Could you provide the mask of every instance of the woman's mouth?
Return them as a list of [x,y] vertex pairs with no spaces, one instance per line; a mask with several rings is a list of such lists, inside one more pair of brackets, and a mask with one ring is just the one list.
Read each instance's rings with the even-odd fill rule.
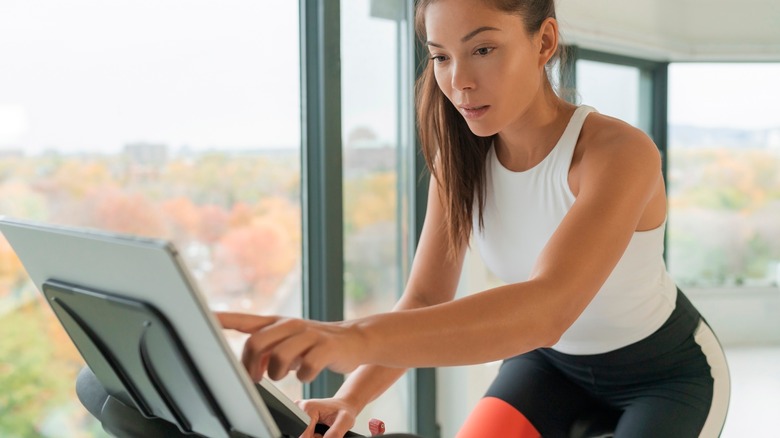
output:
[[490,107],[489,105],[484,105],[480,106],[461,107],[459,108],[462,115],[467,119],[473,120],[478,119],[486,113]]

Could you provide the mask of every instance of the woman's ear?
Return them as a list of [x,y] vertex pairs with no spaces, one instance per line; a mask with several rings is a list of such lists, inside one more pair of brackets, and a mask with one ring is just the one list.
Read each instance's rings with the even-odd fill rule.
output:
[[539,59],[540,67],[544,66],[553,57],[557,50],[559,42],[558,25],[556,18],[548,17],[542,24],[537,34],[539,45]]

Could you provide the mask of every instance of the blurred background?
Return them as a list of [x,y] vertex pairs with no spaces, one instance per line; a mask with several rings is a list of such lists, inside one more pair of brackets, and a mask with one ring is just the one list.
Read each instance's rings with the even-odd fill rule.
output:
[[[301,36],[315,19],[301,12],[317,1],[111,0],[4,0],[0,5],[0,215],[170,239],[180,249],[212,308],[300,316],[311,292],[303,280],[309,256],[305,236],[307,139],[301,88],[308,80]],[[664,157],[670,204],[667,261],[673,276],[705,315],[726,347],[733,380],[731,409],[723,437],[768,436],[779,427],[772,408],[780,405],[780,133],[780,4],[770,0],[735,2],[694,0],[561,2],[557,4],[563,39],[570,53],[566,64],[557,66],[561,88],[573,91],[573,99],[642,128],[656,141]],[[419,226],[426,186],[414,138],[412,86],[421,53],[410,28],[411,4],[400,0],[345,0],[323,4],[339,13],[337,23],[326,23],[323,31],[337,33],[339,92],[333,105],[338,110],[341,192],[325,194],[325,205],[341,210],[340,237],[331,254],[341,260],[343,275],[337,306],[347,319],[389,309],[403,290]],[[0,236],[0,437],[88,437],[105,435],[75,399],[74,378],[84,363],[31,283],[7,242]],[[383,418],[390,430],[452,436],[497,370],[497,363],[411,373],[366,410],[356,430],[365,432],[368,417]],[[465,295],[499,284],[474,254],[468,255],[459,294]],[[292,378],[278,384],[293,400],[304,396],[303,387]],[[242,338],[231,338],[238,352]]]

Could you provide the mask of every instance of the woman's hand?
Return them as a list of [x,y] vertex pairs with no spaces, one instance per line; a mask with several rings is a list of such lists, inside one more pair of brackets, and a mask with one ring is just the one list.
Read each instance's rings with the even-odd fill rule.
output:
[[[337,397],[326,399],[316,399],[301,401],[295,403],[310,416],[311,422],[300,438],[342,438],[355,424],[359,410],[351,404],[344,400]],[[385,427],[383,421],[372,419],[369,423],[369,429],[372,436],[384,435]],[[328,431],[322,436],[314,432],[316,424],[324,424],[329,426]]]
[[245,344],[242,355],[242,362],[254,381],[260,381],[266,372],[271,379],[278,380],[283,378],[291,371],[297,371],[298,380],[310,382],[325,368],[340,373],[347,373],[352,371],[363,362],[368,345],[364,334],[356,325],[343,322],[335,323],[271,316],[263,316],[239,313],[217,312],[216,316],[225,329],[233,329],[250,335]]
[[358,412],[356,408],[342,399],[334,398],[328,399],[317,399],[297,401],[298,406],[308,414],[311,419],[310,424],[301,436],[301,438],[308,438],[320,436],[314,432],[316,424],[324,424],[330,426],[323,438],[341,438],[354,426]]

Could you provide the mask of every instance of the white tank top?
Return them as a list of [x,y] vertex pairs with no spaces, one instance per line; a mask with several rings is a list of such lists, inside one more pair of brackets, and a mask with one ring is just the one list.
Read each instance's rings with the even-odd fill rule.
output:
[[[497,159],[494,148],[489,149],[486,164],[486,201],[483,215],[484,229],[479,231],[476,205],[474,211],[474,236],[486,265],[498,278],[507,283],[527,281],[540,253],[575,201],[568,182],[568,174],[574,150],[586,116],[595,109],[585,106],[577,108],[557,144],[543,161],[527,171],[515,172],[506,169]],[[635,232],[624,254],[603,286],[580,316],[552,348],[567,354],[596,354],[611,351],[641,340],[651,334],[663,324],[674,309],[677,289],[666,269],[663,257],[665,223],[656,229],[640,232]]]

